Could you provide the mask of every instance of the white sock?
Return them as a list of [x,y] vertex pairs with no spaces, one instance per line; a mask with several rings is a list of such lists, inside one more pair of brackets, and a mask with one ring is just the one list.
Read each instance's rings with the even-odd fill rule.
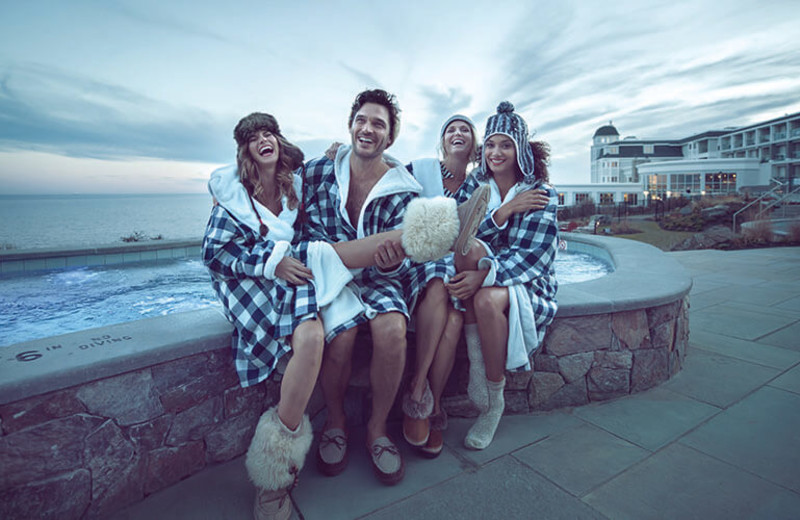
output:
[[480,338],[478,333],[477,324],[471,323],[464,326],[465,337],[469,362],[469,377],[467,391],[469,397],[481,413],[488,409],[488,395],[486,385],[486,376]]
[[465,446],[472,449],[481,450],[487,447],[491,442],[495,433],[500,420],[503,414],[505,405],[503,393],[506,381],[505,378],[499,382],[494,382],[487,379],[486,384],[488,391],[488,399],[489,403],[487,411],[481,413],[469,431],[465,439]]

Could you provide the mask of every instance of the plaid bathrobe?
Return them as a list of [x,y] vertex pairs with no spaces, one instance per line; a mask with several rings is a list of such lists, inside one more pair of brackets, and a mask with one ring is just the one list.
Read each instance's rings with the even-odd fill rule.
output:
[[[238,188],[245,189],[238,180],[235,166],[229,166],[213,172],[209,188],[218,203],[212,208],[202,246],[203,261],[211,275],[213,287],[222,304],[225,316],[233,324],[232,345],[237,373],[243,387],[254,385],[268,378],[278,366],[282,358],[291,351],[287,338],[302,321],[315,317],[318,311],[314,285],[310,284],[292,286],[274,276],[275,265],[286,254],[291,254],[307,265],[307,242],[294,243],[294,227],[297,211],[285,209],[279,216],[274,216],[267,209],[255,202],[263,219],[270,217],[274,220],[265,220],[270,230],[266,237],[259,236],[259,219],[250,207],[243,207],[240,192],[238,204],[223,192],[235,193]],[[295,189],[300,192],[302,179],[295,174]]]
[[[346,208],[350,179],[349,163],[351,146],[341,146],[337,152],[336,160],[331,160],[325,157],[311,161],[306,166],[303,186],[304,192],[303,197],[306,216],[305,226],[306,240],[322,240],[331,243],[354,240],[381,232],[400,228],[406,205],[422,190],[420,186],[403,166],[389,156],[384,156],[391,167],[373,188],[366,200],[356,223],[351,223]],[[379,313],[400,312],[409,317],[408,293],[416,294],[421,288],[404,288],[404,284],[417,283],[409,275],[412,262],[406,258],[395,270],[384,272],[375,266],[361,270],[350,283],[367,307],[367,313],[339,327],[338,333],[371,319]]]
[[[530,189],[541,188],[546,189],[551,200],[546,209],[523,214],[514,213],[500,229],[490,216],[500,206],[499,191],[494,181],[490,178],[491,196],[487,215],[479,227],[476,237],[491,247],[493,254],[489,259],[490,271],[483,285],[510,287],[516,285],[523,285],[532,305],[536,327],[542,340],[547,325],[551,323],[557,312],[556,292],[558,287],[554,266],[558,243],[557,208],[557,194],[551,186],[539,183],[531,184]],[[469,176],[457,195],[458,202],[465,201],[480,183],[475,177]]]

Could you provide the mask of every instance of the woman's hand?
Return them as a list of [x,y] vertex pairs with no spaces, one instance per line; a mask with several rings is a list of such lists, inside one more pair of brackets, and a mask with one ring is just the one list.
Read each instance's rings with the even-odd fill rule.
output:
[[377,246],[377,249],[374,256],[376,266],[385,271],[389,271],[395,269],[402,261],[406,255],[399,241],[387,240]]
[[536,211],[545,209],[549,203],[549,197],[546,190],[540,188],[532,190],[525,190],[515,195],[511,200],[504,204],[495,212],[493,216],[495,223],[499,226],[503,226],[513,213],[526,213],[529,211]]
[[277,264],[275,271],[276,278],[280,278],[293,285],[306,285],[313,277],[311,270],[307,267],[299,260],[290,256],[286,256]]
[[331,160],[335,160],[338,149],[340,147],[344,144],[340,142],[333,142],[326,151],[325,154],[326,157]]
[[471,298],[482,285],[489,270],[466,270],[458,273],[450,279],[450,282],[444,284],[451,296],[464,300]]

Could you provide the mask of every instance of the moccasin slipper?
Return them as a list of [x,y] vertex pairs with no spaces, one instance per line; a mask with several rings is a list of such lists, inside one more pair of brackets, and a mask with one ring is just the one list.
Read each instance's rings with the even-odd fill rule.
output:
[[404,478],[404,462],[401,456],[398,448],[389,438],[384,436],[375,440],[368,448],[371,463],[375,474],[379,481],[385,485],[394,485]]
[[429,418],[420,419],[411,417],[408,415],[404,414],[402,427],[404,439],[411,445],[417,447],[424,446],[428,439],[430,433],[429,422]]
[[431,430],[429,436],[427,443],[419,448],[419,451],[424,457],[432,459],[439,456],[443,449],[443,435],[441,430]]
[[347,450],[347,435],[343,430],[336,428],[323,431],[319,444],[317,452],[317,466],[321,473],[328,476],[334,476],[340,474],[346,467],[348,463]]

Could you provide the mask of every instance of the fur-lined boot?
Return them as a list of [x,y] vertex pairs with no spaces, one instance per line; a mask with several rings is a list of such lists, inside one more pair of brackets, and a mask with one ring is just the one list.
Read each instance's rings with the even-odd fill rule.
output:
[[291,516],[292,506],[289,493],[296,484],[297,476],[302,468],[313,438],[309,418],[305,416],[295,431],[288,429],[279,418],[276,406],[265,412],[260,418],[246,456],[246,467],[251,480],[257,488],[254,510],[255,520],[279,519],[286,520]]
[[403,222],[402,247],[411,260],[421,263],[441,258],[451,251],[457,251],[466,254],[481,222],[485,215],[490,193],[488,185],[481,185],[473,193],[469,200],[458,206],[454,199],[448,197],[418,198],[412,200],[407,206]]

